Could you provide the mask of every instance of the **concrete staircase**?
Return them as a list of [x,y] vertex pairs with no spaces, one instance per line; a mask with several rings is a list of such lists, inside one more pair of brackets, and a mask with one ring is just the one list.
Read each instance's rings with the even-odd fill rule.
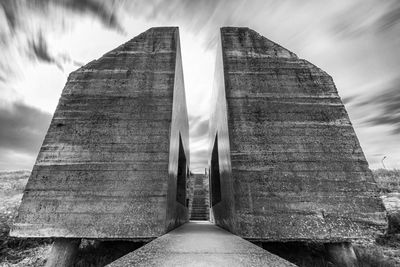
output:
[[190,220],[197,220],[208,221],[209,219],[209,199],[208,180],[206,181],[207,177],[205,175],[201,174],[194,175],[194,183],[193,198],[191,207],[191,211]]

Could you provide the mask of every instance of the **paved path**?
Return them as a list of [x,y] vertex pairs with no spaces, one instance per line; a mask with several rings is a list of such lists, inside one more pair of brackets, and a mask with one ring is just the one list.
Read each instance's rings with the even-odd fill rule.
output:
[[236,266],[296,266],[283,259],[270,253],[263,249],[208,222],[202,222],[190,222],[156,239],[139,249],[128,254],[107,266],[109,267],[126,266],[227,266],[231,267]]

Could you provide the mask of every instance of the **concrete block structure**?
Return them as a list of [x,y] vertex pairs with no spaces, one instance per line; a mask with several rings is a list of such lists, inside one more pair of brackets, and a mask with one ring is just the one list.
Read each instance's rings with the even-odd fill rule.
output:
[[210,126],[210,156],[209,164],[211,179],[211,196],[212,216],[216,224],[244,238],[263,241],[293,241],[312,240],[324,242],[340,242],[355,239],[369,239],[386,229],[385,211],[378,194],[375,182],[346,111],[332,79],[327,73],[279,45],[247,28],[221,28],[221,39],[217,58]]
[[151,29],[70,74],[25,190],[21,206],[11,235],[22,237],[48,237],[126,239],[134,240],[158,237],[188,220],[186,201],[186,179],[189,163],[188,125],[178,27],[162,27]]

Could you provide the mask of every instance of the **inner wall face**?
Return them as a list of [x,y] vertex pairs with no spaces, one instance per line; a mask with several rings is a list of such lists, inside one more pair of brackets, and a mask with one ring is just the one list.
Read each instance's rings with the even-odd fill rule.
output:
[[[152,28],[98,59],[73,72],[69,77],[24,193],[23,199],[16,222],[11,234],[15,236],[28,237],[46,237],[141,238],[156,237],[187,220],[187,210],[184,204],[179,203],[185,192],[180,191],[177,198],[178,157],[187,160],[179,163],[187,165],[188,160],[188,124],[181,66],[178,28]],[[185,171],[188,166],[180,166]]]
[[[229,131],[229,141],[230,157],[227,162],[221,152],[227,149],[220,149],[220,169],[231,171],[228,178],[221,179],[221,188],[232,186],[232,195],[228,195],[222,190],[222,204],[228,198],[232,199],[229,214],[217,205],[213,207],[213,213],[216,223],[245,238],[261,240],[316,240],[329,241],[362,238],[372,238],[373,234],[381,233],[386,227],[384,209],[378,196],[376,186],[352,126],[331,77],[323,71],[289,51],[247,28],[221,28],[221,36],[223,73],[214,84],[214,94],[227,97],[215,104],[214,112],[220,108],[220,104],[226,101],[227,121],[221,120],[221,116],[211,116],[212,133],[211,140],[216,137],[216,129]],[[227,138],[218,132],[218,143]]]

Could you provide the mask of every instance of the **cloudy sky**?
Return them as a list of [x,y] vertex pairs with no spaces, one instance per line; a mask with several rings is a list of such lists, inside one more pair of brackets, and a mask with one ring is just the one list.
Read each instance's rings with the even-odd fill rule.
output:
[[180,30],[187,100],[190,119],[191,168],[203,168],[206,163],[209,100],[213,77],[218,31],[221,26],[244,26],[249,27],[323,69],[333,76],[340,94],[345,104],[371,168],[381,168],[383,162],[387,168],[400,168],[400,0],[225,0],[145,0],[139,1],[117,0],[0,0],[0,170],[31,169],[33,165],[68,75],[72,71],[105,53],[153,26],[179,26]]

